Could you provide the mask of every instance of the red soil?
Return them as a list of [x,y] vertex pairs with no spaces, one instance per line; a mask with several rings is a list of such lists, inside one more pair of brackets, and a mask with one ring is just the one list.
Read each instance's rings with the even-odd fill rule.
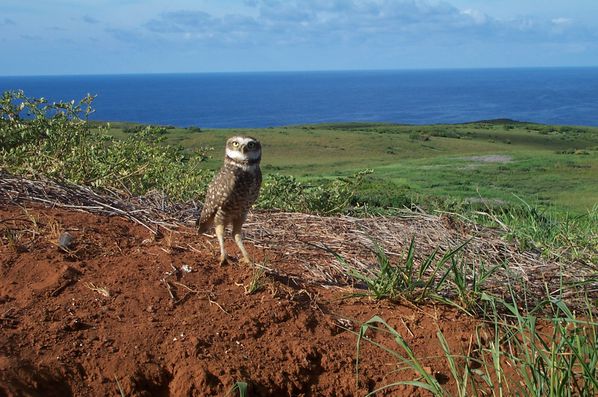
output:
[[[284,254],[247,246],[258,262],[268,256],[268,265],[279,273],[266,275],[264,289],[248,295],[244,286],[248,285],[254,270],[235,262],[222,267],[218,265],[217,245],[212,238],[197,235],[193,229],[166,232],[157,240],[143,227],[120,218],[34,206],[23,208],[10,204],[0,206],[0,396],[97,396],[120,395],[119,385],[126,396],[192,396],[225,395],[238,380],[249,383],[249,396],[358,396],[395,381],[418,379],[413,370],[395,371],[405,366],[383,350],[365,342],[360,355],[359,385],[356,384],[356,333],[361,323],[378,314],[403,335],[418,358],[450,393],[456,391],[435,333],[441,329],[456,354],[465,351],[476,324],[471,319],[445,307],[416,307],[349,297],[350,290],[324,288],[302,282],[301,268]],[[422,390],[399,385],[376,395],[429,395]],[[70,253],[58,248],[59,235],[65,231],[74,238]],[[367,332],[393,349],[401,350],[387,334]],[[93,287],[107,289],[109,297]],[[232,244],[228,251],[237,252]]]

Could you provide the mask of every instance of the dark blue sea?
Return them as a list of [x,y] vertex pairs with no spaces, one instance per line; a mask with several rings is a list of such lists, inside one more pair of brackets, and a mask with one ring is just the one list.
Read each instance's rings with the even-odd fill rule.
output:
[[52,101],[80,99],[88,93],[96,95],[94,120],[127,121],[179,126],[218,127],[263,127],[310,123],[363,121],[414,124],[455,123],[502,118],[551,124],[598,126],[598,68],[557,68],[531,69],[480,69],[466,70],[291,72],[182,74],[0,77],[0,91],[22,89],[29,96],[46,98]]

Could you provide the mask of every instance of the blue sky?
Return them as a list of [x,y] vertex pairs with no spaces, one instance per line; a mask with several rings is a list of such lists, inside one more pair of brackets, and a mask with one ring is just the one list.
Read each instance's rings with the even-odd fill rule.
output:
[[598,0],[445,0],[193,0],[100,0],[90,1],[60,0],[46,1],[0,0],[0,75],[139,73],[316,70],[570,66],[598,66]]

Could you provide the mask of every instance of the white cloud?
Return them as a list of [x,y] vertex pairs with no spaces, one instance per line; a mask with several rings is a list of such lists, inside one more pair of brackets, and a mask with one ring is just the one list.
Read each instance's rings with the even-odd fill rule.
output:
[[487,17],[482,13],[472,10],[462,11],[445,2],[422,0],[410,0],[398,1],[388,0],[332,1],[307,0],[299,1],[253,0],[244,4],[253,6],[257,12],[252,15],[229,14],[217,17],[202,11],[192,10],[180,10],[163,13],[145,23],[144,27],[151,32],[175,38],[187,34],[200,38],[206,38],[205,32],[213,33],[209,38],[211,42],[223,42],[232,43],[236,40],[243,40],[237,44],[286,45],[297,43],[318,45],[353,42],[361,43],[371,41],[392,43],[408,40],[435,40],[434,36],[439,34],[472,35],[479,34],[476,30],[487,21]]
[[[166,68],[186,64],[189,59],[199,60],[195,64],[208,69],[244,69],[343,68],[416,67],[420,65],[436,66],[475,65],[481,63],[492,65],[493,59],[503,62],[504,54],[519,51],[520,57],[512,58],[521,64],[535,64],[542,54],[557,54],[544,57],[553,63],[562,54],[571,54],[562,63],[597,64],[598,24],[589,23],[588,11],[576,14],[573,6],[568,8],[546,4],[540,9],[518,3],[478,2],[471,0],[229,0],[216,2],[207,0],[170,0],[167,4],[159,0],[100,0],[92,5],[74,0],[63,0],[33,9],[23,1],[7,0],[12,3],[12,12],[3,5],[0,26],[4,47],[28,60],[32,49],[55,49],[57,62],[68,58],[75,48],[81,52],[93,47],[93,54],[103,54],[97,59],[138,59],[137,64],[145,67],[153,62],[163,62]],[[67,39],[72,40],[69,46],[60,44]]]
[[472,9],[466,9],[461,11],[461,14],[465,15],[471,18],[477,25],[481,25],[487,22],[489,20],[488,19],[487,15],[478,10]]
[[567,26],[572,24],[572,19],[563,17],[559,17],[551,20],[552,24],[558,26]]

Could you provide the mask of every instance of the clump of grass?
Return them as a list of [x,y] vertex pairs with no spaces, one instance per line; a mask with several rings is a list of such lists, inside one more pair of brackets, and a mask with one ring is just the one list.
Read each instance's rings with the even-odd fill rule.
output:
[[[0,220],[0,242],[1,245],[6,245],[16,252],[28,251],[33,245],[37,237],[42,233],[42,229],[35,215],[26,208],[19,205],[20,208],[24,214],[24,218],[17,218]],[[9,221],[16,222],[23,222],[28,223],[28,227],[23,225],[19,226],[15,223],[13,223],[13,227],[9,226]]]
[[[382,249],[377,245],[375,251],[379,268],[370,276],[348,266],[344,260],[337,256],[357,280],[364,282],[370,295],[377,299],[402,297],[416,303],[425,300],[439,301],[462,309],[481,318],[482,325],[471,338],[466,352],[453,353],[442,331],[437,331],[437,339],[456,387],[458,396],[496,396],[519,395],[542,396],[594,396],[598,391],[598,324],[593,317],[593,304],[586,297],[586,308],[579,315],[568,307],[559,294],[564,293],[566,286],[561,284],[559,291],[546,291],[546,298],[539,297],[540,303],[529,309],[526,299],[532,295],[524,283],[519,293],[515,293],[512,288],[509,301],[486,293],[484,285],[492,275],[505,268],[504,263],[488,267],[481,264],[472,267],[456,255],[463,245],[448,252],[437,261],[435,251],[417,268],[414,261],[415,243],[413,239],[401,264],[393,265]],[[400,365],[399,371],[412,370],[417,374],[414,378],[385,385],[367,395],[400,385],[408,385],[424,389],[436,396],[447,396],[448,392],[422,363],[423,358],[417,357],[401,334],[377,315],[362,324],[357,334],[356,361],[356,380],[359,385],[360,346],[366,341],[392,355]],[[371,328],[391,337],[394,344],[393,348],[367,335]]]
[[258,292],[264,289],[266,282],[266,272],[264,267],[258,266],[254,266],[251,277],[248,284],[244,285],[245,293],[246,295],[250,295]]
[[30,230],[32,234],[32,238],[34,238],[41,233],[41,228],[39,224],[38,220],[27,208],[20,206],[21,209],[30,223],[31,223],[31,228],[28,230]]
[[595,396],[598,392],[598,324],[593,319],[591,307],[581,316],[576,315],[560,298],[549,297],[544,305],[546,310],[550,310],[553,315],[542,320],[537,318],[533,311],[525,313],[514,303],[497,300],[500,305],[506,309],[506,315],[501,319],[494,310],[495,322],[500,322],[499,330],[504,348],[498,352],[507,366],[512,367],[521,379],[520,383],[512,386],[516,393],[532,392],[532,395],[543,396]]
[[449,290],[451,293],[450,298],[457,301],[459,307],[463,308],[469,313],[476,313],[483,309],[481,302],[481,298],[485,291],[485,285],[489,278],[497,272],[506,268],[505,264],[498,264],[493,266],[487,267],[482,263],[476,265],[452,259],[450,269],[450,274],[447,278],[447,283],[453,287]]
[[64,228],[63,227],[57,219],[51,218],[53,219],[49,219],[45,228],[46,231],[48,236],[48,240],[54,245],[58,245],[59,238],[62,233]]
[[18,252],[20,248],[24,233],[24,231],[8,228],[2,230],[2,233],[0,237],[0,241],[3,245],[5,244],[9,247],[16,252]]
[[467,263],[458,255],[468,241],[449,251],[440,257],[437,248],[418,265],[415,260],[416,238],[412,238],[405,257],[400,263],[393,265],[381,246],[374,244],[374,251],[377,261],[377,268],[370,273],[361,271],[350,265],[339,255],[334,253],[350,276],[365,284],[368,290],[366,294],[376,299],[405,299],[414,303],[418,303],[427,300],[432,300],[455,306],[471,314],[477,310],[480,296],[484,290],[484,286],[489,277],[505,266],[499,265],[487,268],[481,264],[474,266]]
[[[567,397],[572,396],[595,396],[598,392],[598,324],[592,316],[592,308],[589,302],[585,313],[577,315],[561,300],[549,297],[542,306],[533,308],[525,313],[520,309],[516,296],[512,296],[513,303],[482,293],[482,299],[488,303],[489,311],[482,317],[493,330],[490,337],[478,329],[471,339],[467,351],[456,354],[452,352],[443,333],[438,330],[437,338],[451,375],[455,383],[458,396],[506,396],[510,395]],[[448,396],[448,391],[425,368],[401,334],[377,315],[363,324],[357,334],[356,361],[356,380],[359,381],[360,348],[363,342],[368,342],[390,354],[402,365],[398,371],[413,370],[417,375],[411,380],[401,381],[382,386],[368,395],[400,385],[410,385],[427,390],[434,396]],[[369,337],[367,333],[369,329],[381,330],[392,338],[396,346],[390,347]],[[541,310],[550,312],[549,316],[541,319],[535,315]]]
[[474,216],[473,220],[482,223],[497,225],[502,229],[505,237],[516,241],[522,249],[538,250],[545,256],[563,260],[579,260],[591,265],[598,262],[598,204],[584,214],[578,215],[556,213],[531,204],[516,196],[521,204],[478,212]]

